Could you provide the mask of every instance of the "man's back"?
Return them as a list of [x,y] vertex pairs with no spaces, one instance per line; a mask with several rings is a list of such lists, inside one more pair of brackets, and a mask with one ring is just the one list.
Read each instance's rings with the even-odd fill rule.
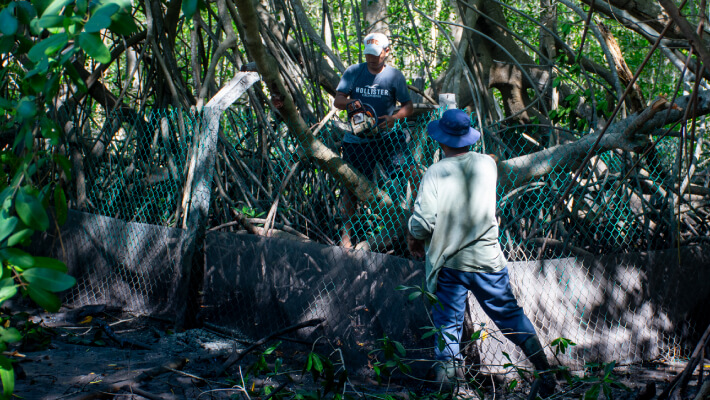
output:
[[432,270],[437,270],[442,266],[471,272],[494,272],[503,268],[506,262],[498,242],[498,227],[495,215],[497,168],[494,160],[489,156],[473,152],[469,152],[458,156],[446,158],[430,167],[423,178],[410,226],[410,230],[415,237],[430,237],[427,255],[427,263],[431,263]]

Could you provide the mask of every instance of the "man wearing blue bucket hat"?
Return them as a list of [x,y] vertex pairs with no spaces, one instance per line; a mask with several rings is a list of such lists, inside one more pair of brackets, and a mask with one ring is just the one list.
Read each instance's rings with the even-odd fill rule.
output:
[[435,347],[436,363],[434,367],[437,382],[442,383],[446,389],[453,389],[453,377],[461,377],[459,346],[461,337],[468,290],[472,291],[481,307],[507,338],[520,347],[532,363],[540,376],[533,388],[544,397],[551,395],[556,385],[550,366],[532,324],[516,301],[511,289],[505,257],[498,242],[499,230],[496,217],[496,196],[497,168],[495,160],[487,155],[469,151],[469,147],[480,139],[480,132],[472,127],[468,113],[458,109],[444,111],[441,119],[430,122],[427,128],[429,136],[440,144],[446,158],[429,167],[422,180],[409,225],[408,246],[413,256],[425,257],[427,289],[435,293],[441,304],[432,307],[432,316],[435,327],[443,327],[441,338],[445,344],[444,348]]

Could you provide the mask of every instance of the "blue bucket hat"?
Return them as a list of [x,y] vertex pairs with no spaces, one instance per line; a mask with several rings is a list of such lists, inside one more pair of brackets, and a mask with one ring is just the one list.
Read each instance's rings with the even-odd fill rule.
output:
[[470,126],[470,118],[468,114],[462,110],[458,109],[451,109],[444,112],[441,119],[430,122],[427,127],[429,136],[438,142],[453,148],[460,148],[467,147],[477,142],[480,138],[480,132]]

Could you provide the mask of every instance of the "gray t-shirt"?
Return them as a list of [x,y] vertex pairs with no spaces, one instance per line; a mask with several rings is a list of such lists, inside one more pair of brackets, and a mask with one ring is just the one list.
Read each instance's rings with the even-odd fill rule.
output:
[[[384,69],[379,73],[375,75],[368,70],[366,62],[348,67],[335,90],[348,95],[350,99],[357,99],[373,108],[376,118],[387,115],[393,115],[397,103],[405,103],[411,100],[407,87],[406,81],[402,73],[394,67],[385,65]],[[364,143],[370,141],[347,133],[343,140],[349,143]]]
[[438,273],[444,267],[473,272],[498,272],[506,266],[506,260],[498,241],[499,229],[495,214],[496,202],[497,165],[489,155],[471,152],[462,155],[446,158],[429,167],[421,182],[420,187],[408,228],[414,238],[425,240],[427,285],[430,292],[435,292]]

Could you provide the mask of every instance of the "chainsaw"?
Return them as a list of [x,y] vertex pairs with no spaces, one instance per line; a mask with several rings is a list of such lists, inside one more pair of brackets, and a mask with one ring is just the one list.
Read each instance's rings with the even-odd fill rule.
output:
[[375,115],[374,109],[369,105],[361,103],[359,100],[354,100],[347,104],[347,117],[352,129],[353,134],[359,137],[366,138],[374,138],[379,132]]

